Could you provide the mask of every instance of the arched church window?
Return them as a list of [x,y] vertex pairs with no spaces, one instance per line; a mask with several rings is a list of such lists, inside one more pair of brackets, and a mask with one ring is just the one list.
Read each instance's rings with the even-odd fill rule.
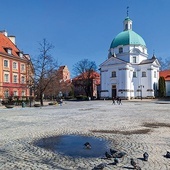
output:
[[112,73],[111,77],[116,77],[116,71],[112,71]]
[[120,47],[119,49],[119,53],[123,53],[123,47]]
[[154,71],[154,78],[158,77],[157,76],[156,71]]
[[144,70],[142,73],[142,77],[146,77],[146,72]]

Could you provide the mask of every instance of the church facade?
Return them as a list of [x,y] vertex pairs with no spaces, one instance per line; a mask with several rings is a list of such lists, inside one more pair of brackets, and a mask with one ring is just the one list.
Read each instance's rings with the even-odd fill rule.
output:
[[160,65],[154,54],[149,60],[148,56],[146,44],[142,37],[138,34],[132,30],[132,20],[127,16],[123,23],[123,31],[118,34],[113,40],[110,46],[108,57],[109,58],[100,65],[101,86],[100,97],[103,98],[108,98],[119,97],[123,99],[141,98],[153,98],[157,95],[158,87],[159,71]]

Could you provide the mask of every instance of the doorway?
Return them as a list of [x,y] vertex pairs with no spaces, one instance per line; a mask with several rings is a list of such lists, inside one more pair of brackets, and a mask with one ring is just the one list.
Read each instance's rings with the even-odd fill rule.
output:
[[115,97],[116,99],[117,93],[116,85],[112,85],[112,98]]

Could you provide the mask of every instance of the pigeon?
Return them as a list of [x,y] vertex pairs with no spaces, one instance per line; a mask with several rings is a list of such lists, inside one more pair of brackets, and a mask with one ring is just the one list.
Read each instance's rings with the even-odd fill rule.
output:
[[108,165],[106,163],[102,163],[98,165],[93,168],[92,170],[102,170]]
[[136,166],[136,170],[140,170],[142,169],[138,166]]
[[131,163],[130,161],[131,165],[135,168],[133,169],[136,169],[137,165],[133,158],[131,158]]
[[87,148],[85,149],[91,149],[91,146],[89,142],[87,142],[83,145]]
[[116,166],[119,162],[120,161],[116,158],[114,158],[114,163]]
[[110,149],[110,154],[112,155],[116,153],[117,151],[113,149]]
[[112,157],[112,155],[107,152],[105,152],[105,155],[107,159],[113,158]]
[[146,152],[143,154],[144,161],[148,161],[149,154]]
[[168,150],[165,156],[166,158],[170,158],[170,152]]
[[116,153],[111,156],[114,158],[121,158],[127,154],[124,152],[118,152],[120,153]]

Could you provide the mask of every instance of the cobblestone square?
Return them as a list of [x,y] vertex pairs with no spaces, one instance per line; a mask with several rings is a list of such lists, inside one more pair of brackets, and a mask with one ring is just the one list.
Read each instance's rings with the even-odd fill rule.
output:
[[[0,111],[0,169],[3,170],[34,170],[38,169],[45,170],[91,170],[96,165],[103,163],[107,163],[106,170],[118,169],[133,169],[129,161],[132,157],[143,170],[170,170],[170,159],[164,157],[167,151],[170,151],[170,101],[142,100],[122,101],[123,105],[113,105],[111,100],[82,101],[78,102],[72,101],[65,101],[62,106],[46,106],[39,108],[31,107],[7,109],[1,106]],[[77,134],[93,136],[113,141],[113,148],[127,153],[124,157],[120,159],[117,166],[111,164],[113,160],[97,158],[72,158],[67,156],[63,156],[58,153],[54,153],[50,151],[33,145],[34,140],[50,136],[61,135],[63,134]],[[149,160],[146,162],[142,160],[143,154],[145,151],[149,153]]]

